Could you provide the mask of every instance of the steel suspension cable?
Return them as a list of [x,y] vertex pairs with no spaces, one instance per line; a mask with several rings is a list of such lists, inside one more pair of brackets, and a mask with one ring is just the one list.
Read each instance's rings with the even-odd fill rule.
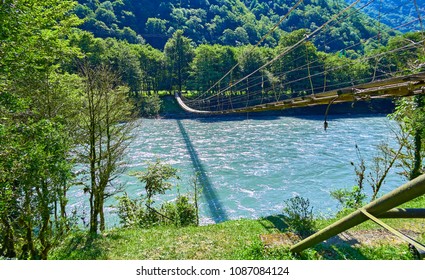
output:
[[[273,33],[284,20],[288,18],[291,13],[305,0],[298,0],[298,2],[282,17],[279,22],[274,25],[269,31],[269,32],[262,37],[247,53],[248,54],[249,54],[266,39],[269,35]],[[200,95],[202,96],[204,95],[219,84],[224,79],[233,72],[234,69],[240,65],[239,61],[236,65],[235,65],[221,78],[207,90],[202,94]]]
[[319,27],[310,34],[307,35],[292,46],[288,48],[283,52],[265,64],[246,76],[242,78],[233,84],[233,85],[226,88],[220,92],[219,93],[225,92],[237,84],[250,77],[276,61],[306,41],[312,38],[330,23],[340,16],[348,10],[357,4],[361,0],[357,0],[344,9],[325,23]]

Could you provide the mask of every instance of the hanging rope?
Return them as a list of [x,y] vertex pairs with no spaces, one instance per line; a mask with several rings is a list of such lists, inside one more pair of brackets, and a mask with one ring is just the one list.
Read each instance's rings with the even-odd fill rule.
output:
[[[358,0],[347,7],[321,26],[291,46],[285,49],[278,55],[263,65],[244,77],[236,81],[233,81],[233,71],[239,64],[236,65],[214,85],[210,89],[218,85],[219,89],[215,94],[203,99],[199,96],[191,100],[187,100],[187,104],[196,104],[201,107],[209,106],[210,110],[214,108],[221,110],[253,106],[259,102],[262,104],[273,101],[273,93],[275,102],[281,100],[281,96],[285,88],[291,89],[291,85],[302,81],[308,79],[309,83],[309,90],[313,94],[319,91],[325,92],[328,89],[337,88],[338,86],[345,87],[346,82],[340,83],[331,83],[326,76],[334,71],[348,67],[354,63],[360,63],[375,59],[375,70],[373,74],[373,80],[383,77],[387,77],[385,73],[378,73],[377,69],[378,63],[385,55],[411,49],[417,48],[417,45],[424,43],[424,38],[419,42],[414,42],[400,48],[366,57],[362,57],[357,60],[350,60],[343,65],[331,68],[326,64],[318,63],[321,58],[311,60],[310,52],[306,43],[317,36],[321,32],[326,33],[330,31],[330,27],[334,26],[349,17],[356,14],[363,8],[371,4],[375,0],[371,0],[360,8],[353,11],[348,11],[361,0]],[[296,57],[290,61],[288,60],[282,61],[283,65],[288,65],[299,60],[305,59],[306,63],[294,69],[277,74],[270,74],[272,78],[266,84],[264,77],[264,69],[281,58],[300,47],[305,47],[304,54]],[[355,43],[343,49],[344,52],[361,44],[365,44],[372,39],[382,40],[381,26],[380,22],[386,16],[381,12],[382,4],[382,0],[380,0],[380,8],[378,20],[378,33],[365,41]],[[306,70],[307,76],[284,82],[274,82],[280,80],[291,72]],[[419,18],[399,26],[405,26],[419,20],[423,29],[423,26],[419,9],[415,0],[414,1]],[[230,74],[230,84],[223,89],[221,81]],[[314,86],[313,80],[319,79],[323,76],[323,84],[318,87]],[[354,79],[352,83],[366,83],[367,81],[362,78],[360,79]],[[330,106],[334,101],[332,101],[328,106],[325,118],[325,122],[327,125],[327,116]],[[338,37],[330,42],[325,38],[325,46],[338,39]],[[304,90],[297,89],[293,94],[295,96]],[[260,44],[263,40],[261,40],[258,44],[250,49],[247,53],[252,52],[254,48]],[[296,4],[298,5],[303,1],[299,0]],[[262,75],[254,75],[261,71]],[[393,72],[394,76],[400,72]],[[230,92],[230,96],[223,93]],[[279,97],[276,88],[279,88]],[[245,79],[247,83],[242,83]],[[274,30],[267,33],[271,34]],[[265,35],[263,39],[269,35]]]
[[326,131],[328,127],[328,124],[327,119],[330,107],[339,97],[338,95],[337,97],[336,97],[330,101],[330,102],[327,107],[325,114],[324,123],[324,130]]

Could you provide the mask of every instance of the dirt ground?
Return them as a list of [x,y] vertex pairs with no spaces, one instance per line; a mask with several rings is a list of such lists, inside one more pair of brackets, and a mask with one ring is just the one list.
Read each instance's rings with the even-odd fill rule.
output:
[[[404,241],[384,229],[375,229],[371,230],[348,230],[323,242],[326,244],[335,245],[350,245],[354,247],[363,245],[366,246],[374,246],[382,244],[395,244],[406,243]],[[265,247],[286,246],[291,246],[300,241],[300,237],[292,233],[278,233],[274,234],[265,234],[260,236],[261,239]],[[404,234],[416,240],[420,235],[422,231],[409,229],[399,230]]]

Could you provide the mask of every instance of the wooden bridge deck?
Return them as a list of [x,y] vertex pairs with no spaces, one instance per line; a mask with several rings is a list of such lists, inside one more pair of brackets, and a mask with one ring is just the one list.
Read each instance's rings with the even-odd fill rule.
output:
[[287,99],[281,101],[234,109],[217,111],[204,111],[191,108],[184,103],[180,96],[176,93],[175,97],[180,106],[186,111],[191,113],[208,115],[231,114],[266,111],[273,110],[281,110],[291,108],[295,108],[320,105],[334,104],[346,102],[351,102],[374,99],[411,96],[421,94],[425,94],[425,72],[401,77],[391,78],[353,86],[329,91],[322,93]]

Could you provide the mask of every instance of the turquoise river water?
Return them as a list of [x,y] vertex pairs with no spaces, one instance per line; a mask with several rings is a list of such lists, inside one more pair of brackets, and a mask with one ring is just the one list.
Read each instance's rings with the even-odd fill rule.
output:
[[[143,193],[143,186],[137,179],[127,174],[137,170],[143,170],[149,161],[153,161],[157,158],[177,168],[181,179],[176,182],[181,193],[187,192],[195,172],[199,172],[203,187],[200,212],[203,224],[219,222],[230,219],[247,218],[256,218],[281,213],[286,200],[296,195],[309,199],[314,211],[318,215],[330,215],[338,211],[338,202],[330,197],[330,191],[340,188],[351,188],[355,183],[354,167],[349,162],[358,162],[355,145],[359,147],[367,165],[371,166],[373,157],[377,155],[376,146],[383,142],[394,146],[394,131],[397,125],[382,115],[351,116],[330,117],[328,131],[323,130],[323,117],[270,117],[246,118],[242,117],[190,119],[142,119],[138,121],[133,140],[127,154],[127,171],[117,179],[117,183],[124,184],[127,191],[132,198]],[[80,189],[76,187],[71,190],[71,208],[85,209],[88,214],[87,199]],[[381,193],[388,192],[403,183],[403,179],[393,171],[388,177]],[[115,202],[113,198],[107,203],[108,223],[112,225],[119,223],[112,207]],[[156,198],[160,201],[173,200],[176,195],[176,189]]]

